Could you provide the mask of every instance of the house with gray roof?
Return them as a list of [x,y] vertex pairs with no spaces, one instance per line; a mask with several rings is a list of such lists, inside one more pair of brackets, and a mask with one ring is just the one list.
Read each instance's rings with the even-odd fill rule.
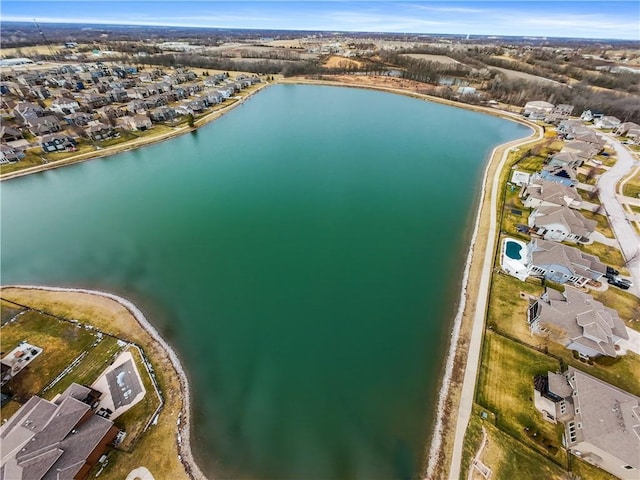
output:
[[617,117],[611,116],[604,116],[594,121],[594,126],[597,128],[608,129],[612,129],[618,126],[622,122]]
[[597,225],[597,221],[587,219],[579,212],[563,205],[564,206],[538,206],[530,215],[528,221],[528,225],[538,235],[542,236],[545,240],[549,240],[557,242],[567,241],[584,243],[588,242]]
[[599,280],[606,272],[606,266],[595,256],[587,254],[576,248],[559,243],[537,238],[533,238],[527,246],[527,269],[529,275],[540,277],[559,283],[569,283],[579,287],[586,285],[591,280]]
[[91,407],[101,395],[94,390],[77,384],[73,384],[53,401],[34,396],[0,427],[0,439],[2,443],[2,453],[0,459],[0,480],[56,480],[65,479],[84,480],[105,450],[114,440],[120,431],[112,422],[94,413]]
[[522,189],[520,196],[522,198],[524,206],[528,208],[534,208],[542,206],[567,206],[571,208],[580,209],[582,202],[582,198],[575,188],[568,187],[559,183],[541,180],[532,181]]
[[637,124],[633,122],[624,122],[616,126],[614,130],[614,134],[621,136],[626,136],[627,132],[631,130],[636,130],[640,131],[640,125]]
[[571,287],[565,287],[565,292],[547,288],[541,297],[531,304],[528,310],[527,319],[531,332],[548,336],[568,349],[578,352],[584,358],[602,356],[617,357],[616,344],[623,340],[628,340],[629,336],[624,323],[620,318],[616,310],[605,306],[590,295]]
[[534,380],[534,404],[547,420],[565,424],[564,443],[569,452],[585,461],[602,469],[623,480],[637,480],[640,476],[640,398],[570,366],[564,374],[550,372],[545,376],[537,376]]
[[561,184],[572,188],[578,184],[576,170],[567,166],[555,166],[545,165],[541,171],[532,175],[532,181],[544,180]]
[[554,166],[567,167],[575,169],[581,166],[585,160],[585,157],[571,151],[561,151],[552,156],[552,157],[548,164],[550,166]]

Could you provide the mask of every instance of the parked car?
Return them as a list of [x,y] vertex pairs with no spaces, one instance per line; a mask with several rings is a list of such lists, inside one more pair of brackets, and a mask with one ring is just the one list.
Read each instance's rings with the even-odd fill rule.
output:
[[624,290],[628,289],[633,285],[631,281],[626,279],[621,278],[616,276],[612,276],[614,277],[608,278],[608,283]]
[[619,274],[619,271],[613,268],[614,267],[607,266],[606,269],[605,277],[608,279],[611,279],[615,277]]

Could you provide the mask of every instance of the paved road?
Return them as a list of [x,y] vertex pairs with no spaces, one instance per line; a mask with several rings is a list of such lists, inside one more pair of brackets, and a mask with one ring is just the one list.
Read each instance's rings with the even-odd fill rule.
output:
[[618,159],[612,168],[599,177],[597,184],[600,192],[600,199],[608,215],[611,225],[622,251],[633,280],[633,286],[629,291],[640,297],[640,237],[627,218],[623,207],[616,195],[616,186],[618,182],[640,163],[633,156],[626,147],[616,139],[606,135],[602,135],[616,151]]

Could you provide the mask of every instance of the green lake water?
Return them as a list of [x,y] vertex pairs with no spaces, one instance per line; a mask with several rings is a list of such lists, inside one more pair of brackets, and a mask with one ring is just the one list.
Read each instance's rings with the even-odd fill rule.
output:
[[175,347],[189,373],[194,395],[194,448],[202,469],[221,478],[305,479],[396,479],[417,476],[434,419],[438,386],[486,158],[495,145],[529,134],[528,128],[491,116],[381,92],[332,87],[283,85],[268,88],[218,120],[194,133],[142,149],[5,182],[1,186],[1,283],[43,284],[95,288],[122,294],[139,303],[152,322]]

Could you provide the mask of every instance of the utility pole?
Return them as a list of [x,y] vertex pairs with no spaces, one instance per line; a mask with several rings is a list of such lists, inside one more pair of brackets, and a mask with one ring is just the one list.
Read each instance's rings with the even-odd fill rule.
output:
[[43,32],[41,28],[37,22],[35,18],[34,17],[34,22],[35,26],[43,40],[48,49],[50,54],[54,60],[57,60],[57,57],[53,49],[50,44]]

